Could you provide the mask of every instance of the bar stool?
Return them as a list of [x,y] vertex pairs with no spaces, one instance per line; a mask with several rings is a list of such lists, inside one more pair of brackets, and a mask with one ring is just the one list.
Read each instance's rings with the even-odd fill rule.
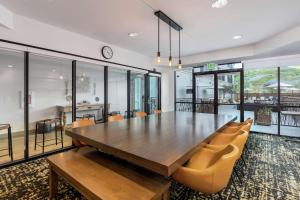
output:
[[6,156],[8,155],[11,159],[12,162],[13,160],[13,156],[12,141],[11,127],[10,124],[0,124],[0,130],[6,130],[7,128],[8,144],[8,148],[0,149],[0,151],[3,151],[8,150],[8,154],[4,155],[1,155],[0,157]]
[[96,118],[95,114],[84,114],[83,117],[83,119],[89,119],[93,118],[94,120],[94,122],[96,122]]
[[[55,145],[58,145],[56,144],[61,143],[62,149],[63,147],[63,134],[62,130],[63,128],[62,123],[60,118],[52,118],[54,119],[49,119],[41,120],[36,122],[35,139],[35,145],[34,150],[36,150],[36,146],[38,145],[38,146],[42,147],[42,151],[44,154],[44,150],[45,146],[49,146],[54,144],[46,145],[45,144],[46,141],[51,141],[54,139],[45,140],[45,133],[48,133],[52,131],[52,126],[54,123],[55,127]],[[42,134],[42,141],[37,141],[37,136],[38,134]],[[60,128],[60,132],[61,134],[60,138],[58,138],[57,133],[58,126]],[[41,143],[42,143],[42,145],[38,144]],[[59,140],[60,142],[58,142]]]

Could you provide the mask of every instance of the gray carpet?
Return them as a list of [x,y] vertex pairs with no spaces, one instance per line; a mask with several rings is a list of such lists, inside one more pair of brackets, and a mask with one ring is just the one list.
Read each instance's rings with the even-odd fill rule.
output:
[[[252,133],[248,140],[249,153],[244,155],[247,167],[243,167],[241,163],[236,167],[244,172],[244,176],[240,173],[242,184],[238,184],[238,179],[235,175],[233,178],[237,184],[238,196],[231,183],[222,193],[223,199],[280,199],[284,200],[293,199],[297,200],[300,199],[300,140],[298,139],[261,134],[254,134]],[[0,199],[48,199],[48,164],[44,158],[13,166],[0,171]],[[170,195],[171,199],[188,199],[195,200],[208,198],[201,193],[194,191],[187,192],[186,188],[182,185],[173,181],[170,191]],[[58,199],[84,199],[79,193],[64,181],[60,179],[59,186],[59,195]],[[212,197],[218,199],[217,194]]]

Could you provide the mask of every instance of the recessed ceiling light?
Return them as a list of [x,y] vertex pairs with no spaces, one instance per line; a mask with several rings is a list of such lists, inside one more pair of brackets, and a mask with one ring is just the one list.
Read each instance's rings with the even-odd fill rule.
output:
[[12,65],[8,65],[8,68],[14,68],[14,66]]
[[236,40],[243,38],[242,37],[241,35],[237,35],[232,38]]
[[132,32],[127,34],[129,35],[127,36],[132,37],[137,37],[139,34],[135,32]]
[[227,5],[228,4],[228,0],[212,0],[214,1],[212,5],[212,8],[221,8]]

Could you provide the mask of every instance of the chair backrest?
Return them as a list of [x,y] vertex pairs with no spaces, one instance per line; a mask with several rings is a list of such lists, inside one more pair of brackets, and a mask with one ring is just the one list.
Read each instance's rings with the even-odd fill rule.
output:
[[154,114],[161,114],[161,110],[154,110]]
[[210,172],[211,170],[212,179],[210,191],[211,193],[215,193],[220,191],[227,186],[230,180],[232,174],[233,168],[238,158],[239,154],[239,148],[234,145],[230,144],[224,149],[216,154],[215,162],[209,167]]
[[73,122],[71,126],[73,128],[77,128],[82,127],[95,125],[95,124],[94,120],[83,118],[85,119],[80,119]]
[[147,115],[147,113],[145,112],[136,112],[135,115],[137,117],[146,117]]
[[108,122],[112,122],[125,120],[123,119],[125,118],[121,115],[115,115],[113,116],[109,116],[108,118]]
[[[77,128],[82,127],[91,126],[95,125],[95,121],[91,119],[83,118],[84,119],[79,119],[73,122],[71,126],[71,128]],[[72,139],[73,143],[76,147],[82,147],[86,145],[82,142],[76,139]]]
[[252,123],[250,122],[242,126],[240,130],[241,130],[245,131],[249,133],[252,125]]
[[242,133],[236,136],[230,144],[235,145],[237,148],[238,146],[239,151],[239,155],[238,158],[240,158],[243,152],[244,147],[247,141],[247,140],[249,133],[245,131],[242,131]]

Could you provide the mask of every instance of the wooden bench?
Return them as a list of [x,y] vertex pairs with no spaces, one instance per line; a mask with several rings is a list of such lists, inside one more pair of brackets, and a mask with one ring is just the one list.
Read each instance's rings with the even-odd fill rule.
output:
[[73,150],[66,152],[53,155],[47,158],[50,165],[50,174],[49,178],[50,190],[50,199],[54,199],[57,195],[58,176],[60,176],[88,199],[119,200],[137,200],[160,199],[168,199],[168,190],[170,186],[170,181],[160,175],[154,173],[130,164],[127,162],[104,154],[89,147],[85,147],[78,150]]

